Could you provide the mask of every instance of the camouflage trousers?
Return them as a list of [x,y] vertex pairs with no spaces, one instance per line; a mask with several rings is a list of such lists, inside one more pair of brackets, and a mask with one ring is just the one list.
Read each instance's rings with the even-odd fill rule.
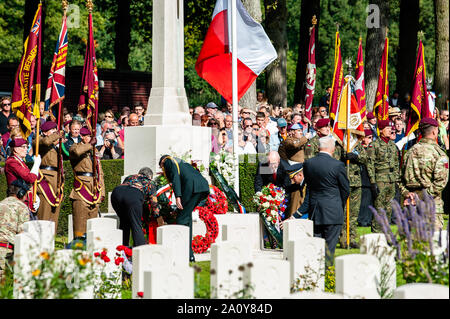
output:
[[[382,209],[386,212],[387,219],[390,223],[392,215],[392,210],[391,201],[394,199],[396,191],[395,182],[377,182],[378,187],[380,192],[376,199],[375,198],[374,204],[375,208],[379,214],[383,213],[379,210]],[[374,214],[372,219],[372,223],[371,228],[372,233],[382,233],[383,231],[381,225],[377,221]]]
[[[362,191],[361,187],[350,187],[349,204],[350,208],[349,215],[349,227],[350,225],[349,234],[350,243],[351,243],[356,241],[357,235],[358,218],[361,202],[361,197]],[[344,220],[339,241],[341,245],[341,247],[346,246],[347,242],[347,215],[346,206],[344,206]]]
[[11,249],[3,248],[5,247],[0,247],[0,283],[1,285],[4,279],[4,276],[6,272],[7,263],[9,262],[8,257],[11,255],[12,251]]

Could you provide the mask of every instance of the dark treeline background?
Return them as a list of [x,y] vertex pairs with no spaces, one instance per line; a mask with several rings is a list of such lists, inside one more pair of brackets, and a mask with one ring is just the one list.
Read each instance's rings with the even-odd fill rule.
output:
[[[380,28],[367,29],[366,20],[370,12],[366,11],[369,0],[244,0],[244,4],[252,14],[260,5],[262,15],[261,22],[277,50],[279,57],[257,80],[257,89],[266,91],[270,103],[290,106],[304,97],[303,84],[305,76],[308,41],[312,15],[316,15],[318,20],[316,46],[317,77],[316,83],[315,105],[324,93],[327,86],[331,86],[334,66],[334,50],[336,23],[339,23],[343,61],[350,57],[355,66],[359,36],[363,39],[366,86],[368,108],[373,104],[373,83],[377,78],[386,29],[389,37],[389,81],[391,94],[396,90],[403,96],[410,90],[415,65],[419,30],[423,30],[427,76],[433,80],[433,89],[442,96],[437,105],[442,106],[449,95],[448,8],[449,0],[371,0],[370,3],[379,5],[380,11]],[[93,17],[94,23],[94,36],[98,44],[96,51],[99,68],[151,72],[152,44],[152,0],[95,0]],[[220,102],[220,97],[205,81],[198,77],[194,67],[212,16],[216,0],[184,0],[185,40],[185,83],[190,105],[204,104],[210,101]],[[39,0],[9,0],[0,2],[0,62],[19,63],[23,49],[23,42],[28,33]],[[69,49],[67,59],[68,66],[83,66],[87,33],[87,11],[84,0],[73,0],[69,3],[78,7],[68,12],[69,22],[76,25],[69,29]],[[60,28],[62,13],[61,0],[44,0],[44,26],[43,65],[50,65]],[[79,23],[76,27],[77,9],[79,13]],[[435,71],[435,60],[440,64]]]

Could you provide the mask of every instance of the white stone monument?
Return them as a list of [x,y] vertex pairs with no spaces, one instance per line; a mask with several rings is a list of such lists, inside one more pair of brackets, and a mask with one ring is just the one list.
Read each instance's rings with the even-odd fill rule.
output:
[[179,267],[155,268],[144,272],[144,279],[143,277],[144,285],[144,299],[194,299],[194,269],[188,266],[177,266]]
[[444,285],[423,283],[412,283],[410,284],[402,285],[395,290],[393,299],[449,299],[449,287]]
[[[313,221],[305,219],[295,219],[293,220],[288,220],[284,221],[283,226],[283,243],[287,243],[290,240],[294,240],[300,239],[306,237],[313,237]],[[283,249],[283,257],[287,259],[287,249]]]
[[157,228],[157,244],[163,246],[169,252],[171,260],[170,263],[173,266],[189,266],[189,246],[191,243],[189,236],[189,227],[182,225],[172,225],[167,225],[161,226]]
[[205,167],[209,167],[209,157],[211,149],[211,129],[192,125],[184,84],[184,33],[183,0],[153,0],[152,47],[152,87],[143,126],[125,128],[125,142],[124,175],[134,174],[141,168],[145,166],[149,167],[155,172],[159,171],[158,162],[161,155],[170,154],[169,148],[178,155],[190,151],[193,160],[201,160]]
[[379,299],[380,297],[377,290],[380,280],[380,276],[381,268],[380,263],[376,257],[372,255],[362,254],[349,254],[341,256],[335,258],[336,288],[336,293],[343,294],[345,298],[354,299]]

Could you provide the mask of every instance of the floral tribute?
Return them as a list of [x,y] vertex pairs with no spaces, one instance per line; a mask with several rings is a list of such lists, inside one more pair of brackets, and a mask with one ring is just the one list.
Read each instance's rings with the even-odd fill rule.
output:
[[269,184],[268,186],[264,186],[261,191],[256,193],[253,198],[253,201],[257,204],[257,208],[259,212],[263,215],[268,222],[274,225],[278,228],[281,221],[284,217],[284,213],[286,209],[286,205],[285,192],[282,188],[277,187],[273,184]]
[[216,169],[223,176],[226,181],[230,186],[234,185],[235,177],[235,160],[233,154],[221,149],[218,154],[212,154],[210,167],[211,166]]

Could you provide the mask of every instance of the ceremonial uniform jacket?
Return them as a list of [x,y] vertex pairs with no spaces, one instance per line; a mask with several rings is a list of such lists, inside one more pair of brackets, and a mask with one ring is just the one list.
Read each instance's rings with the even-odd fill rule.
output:
[[[304,149],[304,157],[305,161],[319,154],[319,140],[320,138],[318,134],[317,134],[307,142]],[[337,142],[335,151],[333,155],[333,158],[339,160],[341,159],[342,151],[342,147]]]
[[407,152],[404,160],[403,171],[404,180],[401,189],[403,196],[408,192],[417,192],[420,197],[423,189],[435,199],[437,213],[441,213],[444,211],[438,211],[444,206],[441,198],[441,194],[448,181],[449,171],[449,159],[446,154],[435,141],[424,137]]
[[13,196],[11,196],[4,199],[0,202],[0,242],[7,243],[14,245],[14,239],[16,235],[23,231],[23,223],[30,220],[28,206],[20,200]]
[[21,159],[13,155],[8,157],[5,163],[5,173],[8,186],[15,180],[19,178],[24,180],[26,183],[30,184],[34,183],[37,178],[36,174],[31,174],[29,169],[25,162]]
[[304,156],[304,147],[308,140],[306,137],[302,136],[300,139],[289,136],[284,140],[281,143],[278,149],[278,152],[281,158],[285,160],[290,160],[303,163],[305,159]]
[[[97,192],[94,188],[94,176],[82,176],[76,175],[77,172],[82,173],[89,173],[93,174],[93,159],[91,154],[93,146],[91,144],[79,143],[71,146],[69,150],[71,166],[72,166],[74,173],[74,177],[78,178],[86,187],[88,191],[94,194]],[[99,202],[101,197],[105,196],[103,173],[100,161],[97,161],[98,165],[98,179],[100,190],[100,195],[97,202]],[[71,190],[70,199],[81,199],[85,200],[75,188]],[[96,155],[97,159],[99,157]]]
[[369,161],[368,170],[369,175],[374,177],[376,183],[382,182],[383,183],[396,183],[400,182],[399,158],[398,149],[394,142],[390,139],[387,144],[381,137],[368,145],[367,152],[369,157]]

